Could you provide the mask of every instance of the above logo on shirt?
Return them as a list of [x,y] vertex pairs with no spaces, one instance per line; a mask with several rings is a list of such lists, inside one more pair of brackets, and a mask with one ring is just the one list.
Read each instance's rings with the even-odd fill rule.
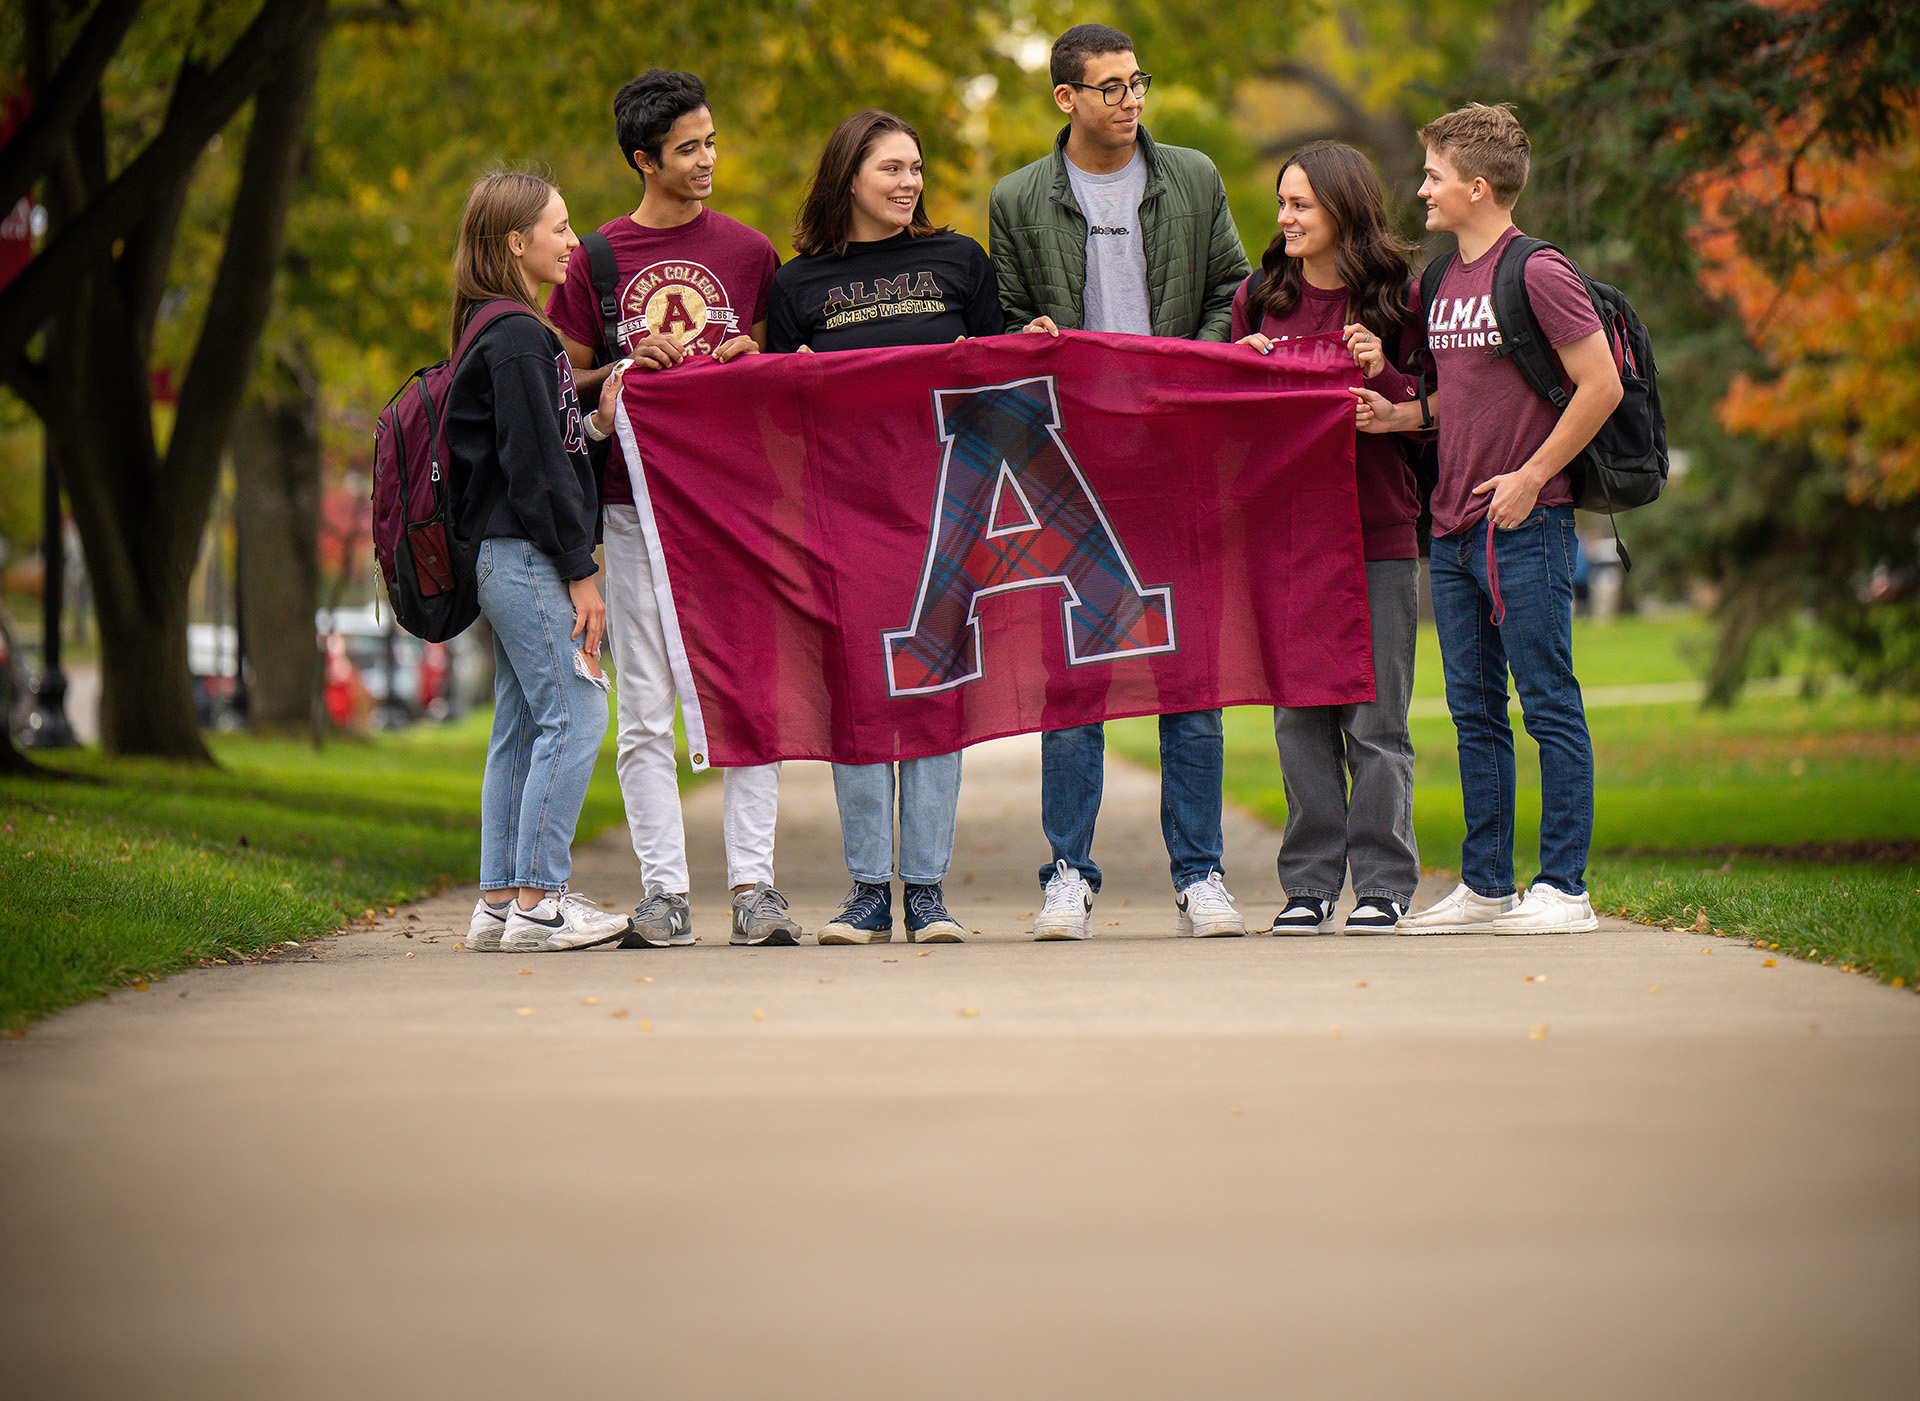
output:
[[1098,235],[1119,236],[1128,236],[1131,231],[1126,227],[1115,227],[1090,225],[1088,231],[1090,236]]
[[723,284],[710,270],[698,263],[682,260],[664,260],[639,270],[628,283],[620,301],[619,337],[629,347],[649,333],[665,335],[690,354],[712,354],[722,343],[743,332]]

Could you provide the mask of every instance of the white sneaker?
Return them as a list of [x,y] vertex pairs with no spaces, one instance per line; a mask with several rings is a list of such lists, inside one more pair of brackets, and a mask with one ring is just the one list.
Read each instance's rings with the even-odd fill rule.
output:
[[625,913],[602,910],[583,897],[570,892],[546,896],[530,909],[522,910],[517,905],[509,912],[499,947],[503,951],[528,952],[586,949],[618,940],[628,932],[632,919]]
[[1535,882],[1513,912],[1499,919],[1497,932],[1513,934],[1561,934],[1597,930],[1598,920],[1586,895],[1570,895],[1542,882]]
[[1398,922],[1396,932],[1403,935],[1488,933],[1511,932],[1503,920],[1517,910],[1521,899],[1516,895],[1490,897],[1479,895],[1462,882],[1453,892],[1426,909],[1407,915]]
[[1092,936],[1091,915],[1093,896],[1089,883],[1063,859],[1056,862],[1056,873],[1047,881],[1043,906],[1036,919],[1034,933],[1035,941],[1084,940]]
[[1244,936],[1246,932],[1245,920],[1234,907],[1229,893],[1225,890],[1221,873],[1215,869],[1205,878],[1176,893],[1176,937],[1229,937]]
[[467,949],[478,951],[500,951],[500,943],[510,908],[514,902],[510,890],[507,898],[497,906],[489,904],[484,893],[478,899],[470,917],[469,931],[464,942]]

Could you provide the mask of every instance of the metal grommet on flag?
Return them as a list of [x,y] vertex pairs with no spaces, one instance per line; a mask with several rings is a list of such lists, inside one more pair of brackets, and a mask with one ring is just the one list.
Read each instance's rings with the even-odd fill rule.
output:
[[694,766],[699,767],[704,765],[706,761],[704,754],[696,753],[691,756],[691,761]]

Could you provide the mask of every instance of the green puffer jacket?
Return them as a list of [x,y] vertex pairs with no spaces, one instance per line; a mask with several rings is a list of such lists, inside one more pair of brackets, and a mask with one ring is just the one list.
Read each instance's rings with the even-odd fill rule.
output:
[[[1225,342],[1229,335],[1232,296],[1251,270],[1229,211],[1222,182],[1209,158],[1196,150],[1156,144],[1142,127],[1137,138],[1149,167],[1140,209],[1153,335]],[[1087,223],[1071,191],[1064,150],[1070,127],[1059,132],[1053,153],[997,181],[990,202],[990,249],[1008,329],[1017,330],[1042,314],[1064,329],[1083,329]]]

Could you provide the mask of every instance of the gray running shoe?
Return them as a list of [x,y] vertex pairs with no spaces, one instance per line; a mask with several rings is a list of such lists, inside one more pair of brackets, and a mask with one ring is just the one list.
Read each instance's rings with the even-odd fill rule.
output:
[[800,926],[787,915],[787,899],[767,882],[759,882],[750,890],[737,894],[733,899],[730,942],[735,945],[796,945],[803,931]]
[[634,910],[631,930],[620,943],[621,948],[684,946],[695,942],[689,903],[686,894],[658,892],[646,896]]

